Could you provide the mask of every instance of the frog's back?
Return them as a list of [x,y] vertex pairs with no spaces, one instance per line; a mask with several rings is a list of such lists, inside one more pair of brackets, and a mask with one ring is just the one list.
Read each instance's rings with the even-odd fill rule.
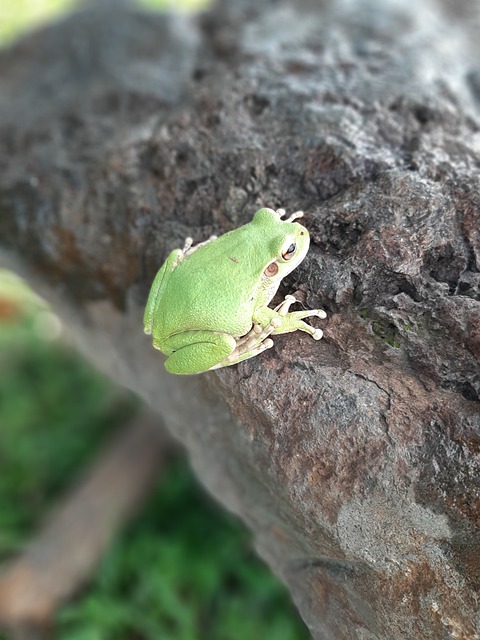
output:
[[226,234],[195,251],[178,264],[171,274],[161,295],[157,302],[154,319],[155,333],[160,339],[185,331],[192,330],[222,331],[235,336],[245,335],[251,327],[253,310],[263,271],[269,260],[269,251],[264,240],[252,234],[247,225],[235,231],[235,243],[231,242],[230,234]]

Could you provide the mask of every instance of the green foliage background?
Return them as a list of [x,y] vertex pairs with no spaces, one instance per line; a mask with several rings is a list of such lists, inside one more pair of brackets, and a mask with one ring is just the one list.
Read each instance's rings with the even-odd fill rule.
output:
[[[165,475],[140,517],[120,534],[103,559],[97,573],[82,594],[59,610],[55,630],[56,640],[307,640],[310,636],[291,605],[286,591],[252,553],[250,536],[238,522],[218,509],[196,484],[186,461],[176,461]],[[57,336],[58,323],[46,307],[18,278],[0,269],[0,563],[19,550],[53,503],[97,452],[99,446],[126,415],[135,413],[138,403],[133,397],[113,406],[108,401],[113,387],[70,350],[62,336]],[[19,34],[61,14],[75,4],[70,0],[1,0],[0,5],[0,46],[5,46]],[[168,6],[201,7],[206,0],[185,0]],[[150,9],[167,4],[159,0],[144,0]]]

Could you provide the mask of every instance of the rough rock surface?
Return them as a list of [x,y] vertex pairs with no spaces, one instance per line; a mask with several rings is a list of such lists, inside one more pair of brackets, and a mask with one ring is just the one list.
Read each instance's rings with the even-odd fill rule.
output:
[[[150,400],[190,452],[195,469],[212,492],[252,527],[259,552],[287,584],[314,637],[323,640],[479,639],[480,517],[480,301],[480,9],[477,2],[429,0],[413,3],[326,0],[309,4],[225,2],[198,19],[149,15],[126,8],[89,10],[29,37],[0,55],[0,242],[2,262],[25,274],[51,300],[75,336],[81,349],[103,369]],[[305,261],[285,282],[280,293],[295,292],[308,306],[326,308],[325,337],[319,344],[303,333],[276,337],[274,349],[234,367],[190,378],[169,376],[142,331],[141,314],[150,283],[167,253],[191,234],[196,241],[245,223],[260,205],[305,210],[313,244]]]

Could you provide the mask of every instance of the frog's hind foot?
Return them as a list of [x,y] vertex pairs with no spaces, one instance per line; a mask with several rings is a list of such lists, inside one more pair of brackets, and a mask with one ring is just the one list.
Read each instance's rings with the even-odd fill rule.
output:
[[273,341],[271,338],[267,338],[262,342],[248,349],[241,347],[236,349],[220,363],[211,369],[215,369],[236,364],[242,361],[256,356],[264,351],[273,347]]
[[[295,220],[304,216],[304,212],[300,210],[293,213],[286,219],[283,221],[289,223],[294,221]],[[276,213],[280,216],[278,217],[283,218],[286,214],[286,213],[285,209],[281,208],[276,210]]]
[[200,248],[204,246],[217,239],[218,236],[212,235],[206,240],[195,245],[194,246],[192,238],[186,238],[185,243],[183,250],[183,256],[185,257],[190,255]]
[[212,234],[206,241],[193,245],[193,239],[190,237],[186,237],[183,248],[175,250],[175,258],[172,264],[171,270],[176,268],[184,259],[193,253],[198,249],[202,247],[216,239],[218,237]]
[[[254,349],[260,344],[265,342],[268,337],[281,325],[281,321],[279,318],[273,317],[265,327],[259,324],[254,324],[249,332],[244,336],[238,339],[235,351],[238,355]],[[271,346],[273,346],[273,340]]]

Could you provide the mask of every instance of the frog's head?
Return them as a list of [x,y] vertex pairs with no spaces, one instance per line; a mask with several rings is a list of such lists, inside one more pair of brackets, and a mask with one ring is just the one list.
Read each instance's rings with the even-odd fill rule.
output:
[[268,235],[271,239],[271,248],[273,252],[273,259],[264,270],[264,275],[271,279],[279,281],[296,268],[303,260],[308,252],[310,237],[306,228],[293,220],[303,216],[303,212],[297,211],[284,220],[285,211],[281,209],[275,211],[264,207],[256,212],[253,219],[254,223],[262,226],[264,230],[268,229]]

